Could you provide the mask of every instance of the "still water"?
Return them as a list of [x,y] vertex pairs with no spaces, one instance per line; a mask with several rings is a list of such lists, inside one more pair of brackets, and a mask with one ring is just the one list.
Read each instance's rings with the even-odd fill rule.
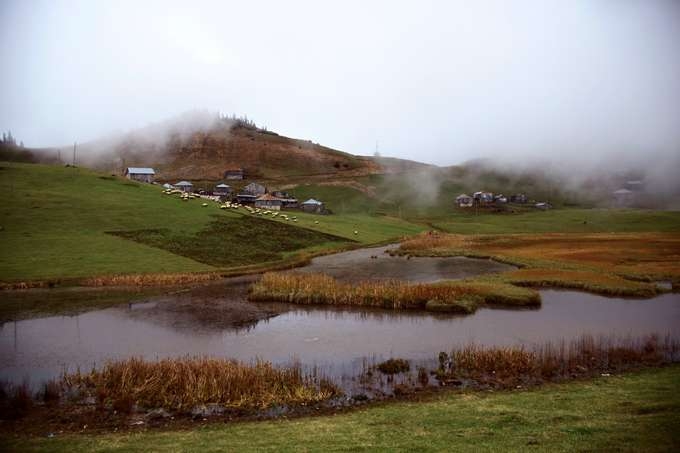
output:
[[382,310],[355,310],[299,306],[284,304],[267,304],[281,314],[236,328],[217,325],[200,316],[189,321],[184,311],[164,310],[164,302],[135,303],[73,316],[56,316],[6,323],[0,326],[0,378],[17,382],[28,376],[33,383],[59,374],[66,369],[88,369],[107,360],[131,357],[157,358],[205,355],[250,361],[257,357],[279,363],[286,363],[296,359],[307,365],[318,365],[330,375],[339,376],[356,373],[365,358],[378,359],[394,356],[419,361],[432,359],[438,352],[459,344],[472,342],[485,345],[533,344],[548,341],[570,340],[583,334],[633,336],[655,333],[680,337],[680,294],[667,294],[644,300],[616,299],[570,291],[541,290],[542,304],[540,308],[519,310],[482,308],[472,315],[462,316],[435,314],[424,312],[398,312]]

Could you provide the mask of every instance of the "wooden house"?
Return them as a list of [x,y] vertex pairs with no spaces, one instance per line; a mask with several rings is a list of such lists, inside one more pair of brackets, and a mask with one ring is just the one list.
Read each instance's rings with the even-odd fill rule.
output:
[[466,194],[462,194],[457,197],[456,198],[456,203],[458,207],[463,208],[472,207],[474,202],[473,198],[470,196]]
[[258,208],[277,211],[281,210],[283,204],[283,200],[270,194],[265,194],[256,198],[254,202],[256,208]]
[[323,202],[316,200],[312,198],[307,200],[300,205],[302,211],[306,212],[311,213],[321,214],[325,212],[325,207]]
[[193,185],[191,182],[185,181],[181,181],[173,185],[175,188],[183,191],[184,192],[193,192]]
[[495,200],[494,199],[493,193],[488,192],[478,191],[473,194],[473,200],[479,204],[486,204],[491,203]]
[[213,195],[221,197],[227,197],[231,194],[232,190],[230,186],[226,184],[222,183],[221,183],[217,185],[216,185],[213,191]]
[[635,193],[631,190],[624,188],[622,188],[617,190],[612,193],[615,205],[621,207],[630,205],[633,201]]
[[240,193],[236,195],[237,201],[238,203],[246,205],[254,204],[258,196],[247,193]]
[[282,209],[295,209],[299,207],[298,200],[293,196],[287,192],[283,191],[274,191],[270,193],[275,197],[282,199]]
[[231,167],[233,168],[229,168],[225,169],[224,174],[224,179],[231,180],[243,180],[245,174],[243,168],[237,167]]
[[125,177],[131,180],[134,180],[142,182],[151,183],[154,181],[155,172],[153,168],[143,167],[128,167],[125,171]]
[[241,193],[253,195],[257,197],[258,196],[264,195],[267,191],[265,186],[254,182],[247,185],[242,189]]
[[508,199],[502,194],[497,194],[499,195],[495,195],[493,199],[496,204],[504,204],[508,202]]
[[525,194],[521,193],[519,194],[515,194],[510,196],[510,200],[508,200],[512,203],[516,203],[523,204],[528,202],[527,197]]

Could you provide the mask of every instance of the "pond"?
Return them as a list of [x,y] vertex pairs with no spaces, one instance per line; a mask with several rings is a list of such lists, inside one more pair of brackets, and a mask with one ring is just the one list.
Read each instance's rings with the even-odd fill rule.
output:
[[[131,357],[157,358],[205,355],[250,361],[257,357],[280,364],[298,360],[307,366],[317,365],[333,378],[360,373],[365,360],[400,357],[417,361],[429,361],[440,351],[449,349],[453,346],[473,342],[482,345],[530,344],[573,339],[583,334],[633,336],[655,333],[680,337],[680,294],[667,294],[645,300],[616,299],[570,291],[541,290],[543,303],[540,308],[527,310],[482,308],[472,315],[462,316],[380,310],[355,310],[276,304],[259,306],[273,317],[247,320],[236,327],[226,325],[210,316],[188,316],[186,310],[177,310],[166,300],[144,301],[73,316],[57,316],[6,323],[0,326],[0,379],[18,382],[29,376],[33,383],[59,375],[66,368],[73,370],[77,367],[86,370],[107,360]],[[232,289],[237,292],[236,299],[243,296],[244,283]]]
[[398,244],[374,248],[367,248],[314,258],[309,265],[295,270],[297,272],[314,272],[325,273],[343,281],[380,280],[395,279],[416,282],[432,282],[445,279],[461,279],[485,274],[505,272],[517,268],[510,265],[496,262],[488,259],[476,259],[464,257],[444,257],[440,258],[391,256],[386,253],[389,249],[397,248]]

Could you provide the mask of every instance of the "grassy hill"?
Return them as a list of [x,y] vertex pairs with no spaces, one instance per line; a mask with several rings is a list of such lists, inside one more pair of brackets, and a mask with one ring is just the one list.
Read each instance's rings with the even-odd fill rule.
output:
[[[244,216],[241,212],[223,211],[214,203],[202,208],[200,199],[186,202],[162,194],[158,186],[142,184],[80,168],[2,162],[0,166],[0,189],[6,198],[0,209],[0,277],[2,281],[78,277],[104,274],[198,272],[284,259],[299,251],[333,248],[352,241],[366,243],[377,242],[419,231],[422,227],[389,218],[366,216],[316,224],[311,216],[302,216],[299,226]],[[363,223],[362,234],[353,235],[359,221]],[[145,235],[145,240],[136,240]]]
[[[243,168],[250,179],[268,179],[303,177],[339,177],[363,175],[381,172],[381,166],[369,158],[356,156],[320,145],[311,141],[286,137],[258,126],[246,119],[221,117],[217,113],[205,112],[189,112],[174,118],[125,133],[118,134],[77,145],[77,162],[82,165],[111,173],[122,174],[126,166],[147,166],[156,168],[158,179],[162,181],[176,181],[181,179],[215,181],[222,179],[225,169],[235,167]],[[58,153],[56,148],[52,150],[36,150],[35,155],[47,163],[54,163]],[[72,147],[61,148],[61,155],[71,163]],[[389,162],[389,169],[395,168],[395,163]]]

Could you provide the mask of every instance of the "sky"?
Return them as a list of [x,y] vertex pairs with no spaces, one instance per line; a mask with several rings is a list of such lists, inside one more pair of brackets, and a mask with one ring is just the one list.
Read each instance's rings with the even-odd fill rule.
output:
[[0,0],[0,129],[11,129],[16,138],[35,148],[81,142],[159,122],[191,109],[206,109],[246,116],[283,135],[307,139],[354,154],[373,154],[377,144],[380,154],[446,165],[478,157],[500,156],[508,160],[520,156],[583,160],[612,155],[680,156],[680,1],[635,0],[491,1],[284,1],[130,1]]

